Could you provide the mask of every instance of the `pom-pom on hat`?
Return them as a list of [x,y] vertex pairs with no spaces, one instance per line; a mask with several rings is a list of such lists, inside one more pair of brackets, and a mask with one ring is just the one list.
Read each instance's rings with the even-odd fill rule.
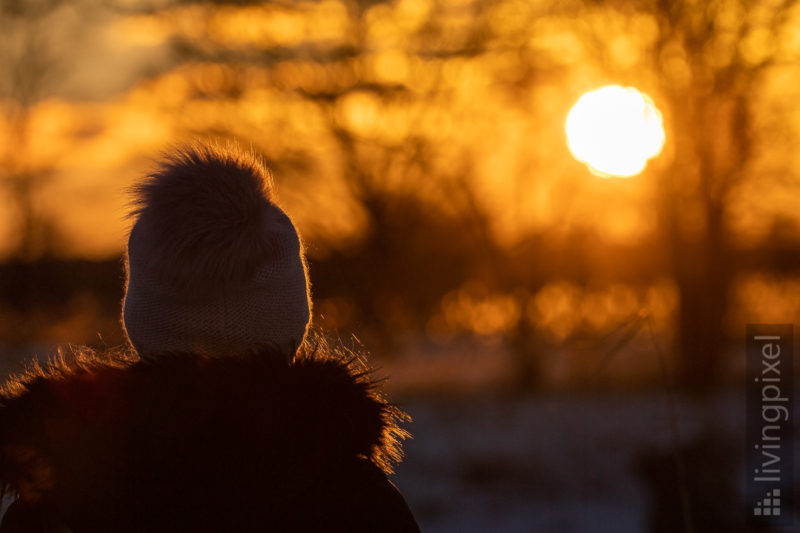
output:
[[300,239],[290,219],[274,202],[270,175],[259,159],[232,146],[196,145],[170,153],[152,173],[133,189],[135,209],[131,215],[136,220],[129,237],[127,255],[127,283],[122,321],[130,342],[143,358],[165,353],[188,352],[211,356],[243,355],[265,345],[279,348],[290,358],[304,339],[310,318],[310,302],[305,259]]

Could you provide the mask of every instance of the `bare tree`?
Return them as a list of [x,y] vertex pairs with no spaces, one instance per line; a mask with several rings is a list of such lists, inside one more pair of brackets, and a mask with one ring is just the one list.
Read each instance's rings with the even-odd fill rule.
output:
[[[660,1],[653,6],[659,29],[652,60],[662,84],[661,91],[667,96],[675,139],[675,157],[661,178],[659,200],[664,243],[670,252],[674,276],[680,291],[679,376],[684,385],[695,390],[703,390],[717,381],[725,366],[722,357],[725,346],[724,320],[728,305],[728,297],[736,266],[732,257],[730,229],[726,225],[726,210],[730,204],[732,191],[745,180],[758,178],[752,174],[752,163],[758,147],[769,143],[764,131],[757,131],[753,118],[759,106],[765,106],[756,97],[758,88],[768,70],[778,62],[779,36],[794,2],[789,0],[767,6],[759,2],[740,0],[716,3],[700,9],[693,3]],[[749,46],[764,48],[748,53],[748,41],[757,34],[766,41]]]
[[[16,230],[16,241],[11,253],[11,257],[30,260],[52,253],[57,241],[57,229],[50,215],[39,205],[38,195],[55,177],[53,162],[38,160],[33,157],[36,143],[42,141],[34,138],[31,129],[34,108],[41,100],[58,93],[60,83],[69,70],[70,64],[81,60],[72,53],[74,46],[92,20],[90,16],[103,0],[95,0],[70,2],[66,0],[4,0],[0,5],[0,33],[4,36],[0,48],[0,69],[5,74],[0,80],[0,96],[5,100],[0,112],[7,127],[7,142],[0,150],[0,184],[9,193],[18,223]],[[69,10],[81,11],[81,19],[76,25],[73,17],[62,17]]]

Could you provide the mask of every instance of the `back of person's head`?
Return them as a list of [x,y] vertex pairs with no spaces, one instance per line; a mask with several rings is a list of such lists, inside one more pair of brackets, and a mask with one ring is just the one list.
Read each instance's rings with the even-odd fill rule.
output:
[[188,352],[215,357],[247,354],[265,345],[279,348],[289,359],[304,339],[310,318],[310,298],[302,243],[290,219],[275,203],[270,174],[259,159],[232,146],[193,145],[168,154],[155,170],[134,188],[135,222],[129,236],[127,252],[127,282],[123,313],[123,322],[129,341],[143,358],[166,353]]

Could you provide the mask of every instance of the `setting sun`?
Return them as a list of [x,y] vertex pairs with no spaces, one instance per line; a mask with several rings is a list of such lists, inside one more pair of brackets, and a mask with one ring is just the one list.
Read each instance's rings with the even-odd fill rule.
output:
[[602,177],[631,177],[641,172],[649,159],[659,154],[663,146],[665,138],[661,114],[649,97],[633,88],[611,85],[586,93],[578,100],[569,112],[566,123],[566,130],[569,149],[577,160],[586,164],[592,173]]

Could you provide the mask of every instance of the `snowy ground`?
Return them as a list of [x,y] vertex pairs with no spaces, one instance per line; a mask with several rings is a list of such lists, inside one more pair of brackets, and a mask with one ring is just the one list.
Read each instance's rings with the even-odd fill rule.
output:
[[[663,394],[650,393],[606,394],[592,396],[571,395],[513,398],[466,397],[460,400],[408,400],[402,404],[415,420],[410,426],[415,438],[406,445],[407,458],[393,479],[408,500],[424,532],[504,531],[509,532],[648,532],[648,502],[646,485],[635,472],[636,459],[644,453],[672,450],[667,404]],[[686,400],[676,401],[681,440],[685,443],[707,428],[742,452],[732,468],[741,469],[736,479],[743,479],[744,419],[743,397],[736,390],[718,396],[701,409]],[[744,514],[742,509],[733,502],[731,512]]]

